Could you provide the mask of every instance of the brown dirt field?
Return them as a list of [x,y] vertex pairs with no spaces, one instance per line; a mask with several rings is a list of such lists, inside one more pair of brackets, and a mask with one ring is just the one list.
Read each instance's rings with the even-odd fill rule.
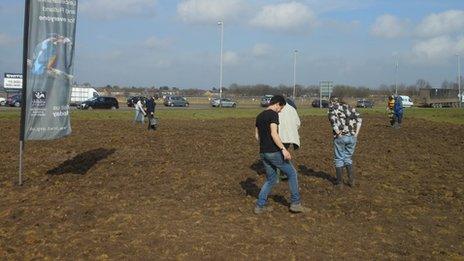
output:
[[295,155],[295,165],[298,170],[303,203],[312,210],[307,214],[293,214],[288,211],[288,190],[285,181],[276,186],[270,199],[274,212],[260,216],[253,215],[252,208],[265,177],[259,173],[257,146],[253,136],[254,119],[233,119],[210,121],[177,120],[162,121],[159,130],[153,133],[125,121],[73,121],[73,135],[63,140],[47,142],[28,142],[26,149],[26,181],[23,187],[15,186],[18,160],[18,122],[5,120],[0,128],[1,147],[0,152],[0,256],[7,259],[185,259],[267,259],[278,260],[343,258],[348,259],[394,259],[398,258],[433,259],[464,257],[464,126],[407,119],[402,129],[396,130],[386,127],[386,118],[367,115],[358,143],[355,159],[359,185],[352,189],[346,187],[340,191],[334,190],[331,181],[334,174],[332,163],[331,132],[325,117],[306,117],[302,119],[302,147]]

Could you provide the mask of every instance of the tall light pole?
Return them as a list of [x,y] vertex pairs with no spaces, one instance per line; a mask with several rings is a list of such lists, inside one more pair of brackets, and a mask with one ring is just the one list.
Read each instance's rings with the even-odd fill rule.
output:
[[460,54],[456,54],[457,60],[457,68],[458,86],[458,90],[459,104],[458,102],[460,109],[462,106],[462,101],[461,84],[461,73]]
[[398,58],[398,54],[396,54],[395,57],[395,96],[399,95],[398,94],[398,75],[399,65]]
[[222,95],[223,77],[223,45],[224,27],[224,23],[223,21],[219,21],[218,24],[221,28],[221,32],[220,51],[220,71],[219,90],[219,106],[222,107]]
[[293,99],[295,102],[296,98],[296,70],[297,56],[298,50],[294,50],[294,68],[293,73],[294,71],[293,80],[294,85],[293,88]]

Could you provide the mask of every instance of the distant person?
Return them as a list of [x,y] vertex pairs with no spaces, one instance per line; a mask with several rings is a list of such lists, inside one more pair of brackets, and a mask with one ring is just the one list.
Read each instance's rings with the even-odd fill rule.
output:
[[355,174],[353,168],[353,164],[352,157],[354,153],[357,142],[357,138],[362,124],[362,120],[359,113],[352,107],[344,103],[340,103],[335,97],[331,102],[328,113],[328,117],[331,124],[334,137],[334,144],[333,148],[334,152],[334,161],[336,172],[336,180],[335,184],[338,188],[342,186],[342,180],[343,168],[346,168],[349,180],[349,186],[352,187],[355,185]]
[[153,97],[152,95],[146,102],[146,111],[148,119],[148,130],[156,130],[156,124],[154,115],[155,111],[156,104],[154,95]]
[[156,130],[155,113],[156,104],[155,100],[155,96],[151,96],[150,99],[148,99],[146,103],[147,107],[148,125],[148,130]]
[[141,122],[143,125],[144,123],[144,117],[146,114],[145,110],[143,109],[143,105],[141,99],[140,100],[139,98],[134,107],[135,113],[134,123]]
[[390,121],[390,125],[393,127],[395,123],[394,108],[395,103],[395,99],[393,95],[392,95],[388,97],[387,107],[387,111],[388,117]]
[[278,169],[287,174],[288,178],[289,189],[291,193],[290,202],[291,200],[290,211],[297,213],[302,212],[307,212],[306,208],[302,206],[299,191],[297,173],[290,161],[291,157],[290,153],[284,146],[278,133],[279,117],[278,113],[282,111],[286,104],[285,97],[278,95],[271,97],[269,105],[266,109],[257,116],[256,121],[255,136],[260,145],[260,156],[266,171],[266,180],[260,191],[254,212],[256,214],[261,214],[265,212],[272,211],[271,207],[266,206],[268,194],[271,192],[272,188],[277,182],[278,179],[276,169]]
[[402,123],[404,111],[403,104],[401,96],[397,96],[395,97],[394,112],[394,117],[395,121],[394,126],[396,128],[400,128]]

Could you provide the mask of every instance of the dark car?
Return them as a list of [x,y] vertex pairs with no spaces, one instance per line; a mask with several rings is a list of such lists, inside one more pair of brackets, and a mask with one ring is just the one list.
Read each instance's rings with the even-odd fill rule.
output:
[[141,100],[143,106],[144,105],[145,105],[147,98],[143,96],[132,96],[127,99],[127,105],[128,107],[132,107],[139,101],[137,100]]
[[[311,105],[316,108],[320,108],[321,107],[320,103],[321,104],[319,99],[314,99],[316,100],[313,100]],[[327,100],[322,100],[322,107],[324,108],[328,108],[329,106],[329,101]]]
[[6,102],[8,106],[15,107],[21,107],[22,101],[22,95],[20,94],[16,94],[18,95],[9,96]]
[[79,107],[81,109],[117,109],[119,108],[119,104],[116,98],[112,97],[98,96],[100,97],[95,97],[81,103]]
[[357,103],[356,107],[361,108],[373,108],[374,104],[374,101],[371,100],[361,99],[357,101]]
[[176,107],[188,107],[189,105],[189,103],[184,97],[180,96],[167,96],[164,100],[164,104],[165,106]]

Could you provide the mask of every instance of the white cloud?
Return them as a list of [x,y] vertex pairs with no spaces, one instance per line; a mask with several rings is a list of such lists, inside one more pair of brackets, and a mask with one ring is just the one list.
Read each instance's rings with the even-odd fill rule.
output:
[[272,53],[272,46],[268,45],[269,44],[258,43],[256,44],[255,44],[252,50],[252,52],[253,56],[258,57],[263,57],[268,55]]
[[239,60],[239,55],[237,53],[230,51],[225,51],[223,57],[224,64],[231,65],[236,65],[238,64],[240,59]]
[[245,11],[247,5],[246,1],[242,0],[183,0],[177,7],[177,13],[180,18],[185,22],[190,23],[212,23],[216,22],[220,20],[229,21],[234,20]]
[[18,41],[17,40],[10,36],[4,33],[0,33],[0,46],[9,46],[14,44]]
[[457,53],[464,53],[464,37],[457,38],[453,38],[448,36],[440,36],[424,41],[422,41],[414,45],[412,51],[414,57],[416,61],[425,61],[433,63],[441,62],[447,60],[451,57]]
[[419,35],[425,37],[431,37],[449,34],[455,32],[462,31],[464,27],[464,11],[460,10],[450,10],[448,11],[429,15],[419,24],[416,30]]
[[405,35],[408,29],[409,23],[400,19],[392,15],[386,14],[377,18],[374,24],[371,28],[371,34],[379,37],[392,39],[393,38],[397,38]]
[[90,15],[93,19],[106,20],[122,19],[130,17],[148,16],[152,16],[155,14],[155,10],[156,0],[84,0],[79,6],[79,8],[82,13]]
[[296,2],[290,2],[284,3],[264,6],[258,14],[252,19],[250,23],[254,26],[274,30],[283,30],[296,31],[308,29],[316,25],[316,17],[311,9],[307,6],[303,4]]
[[143,42],[143,46],[150,49],[161,49],[169,47],[172,43],[170,39],[167,39],[159,38],[155,36],[151,36]]

